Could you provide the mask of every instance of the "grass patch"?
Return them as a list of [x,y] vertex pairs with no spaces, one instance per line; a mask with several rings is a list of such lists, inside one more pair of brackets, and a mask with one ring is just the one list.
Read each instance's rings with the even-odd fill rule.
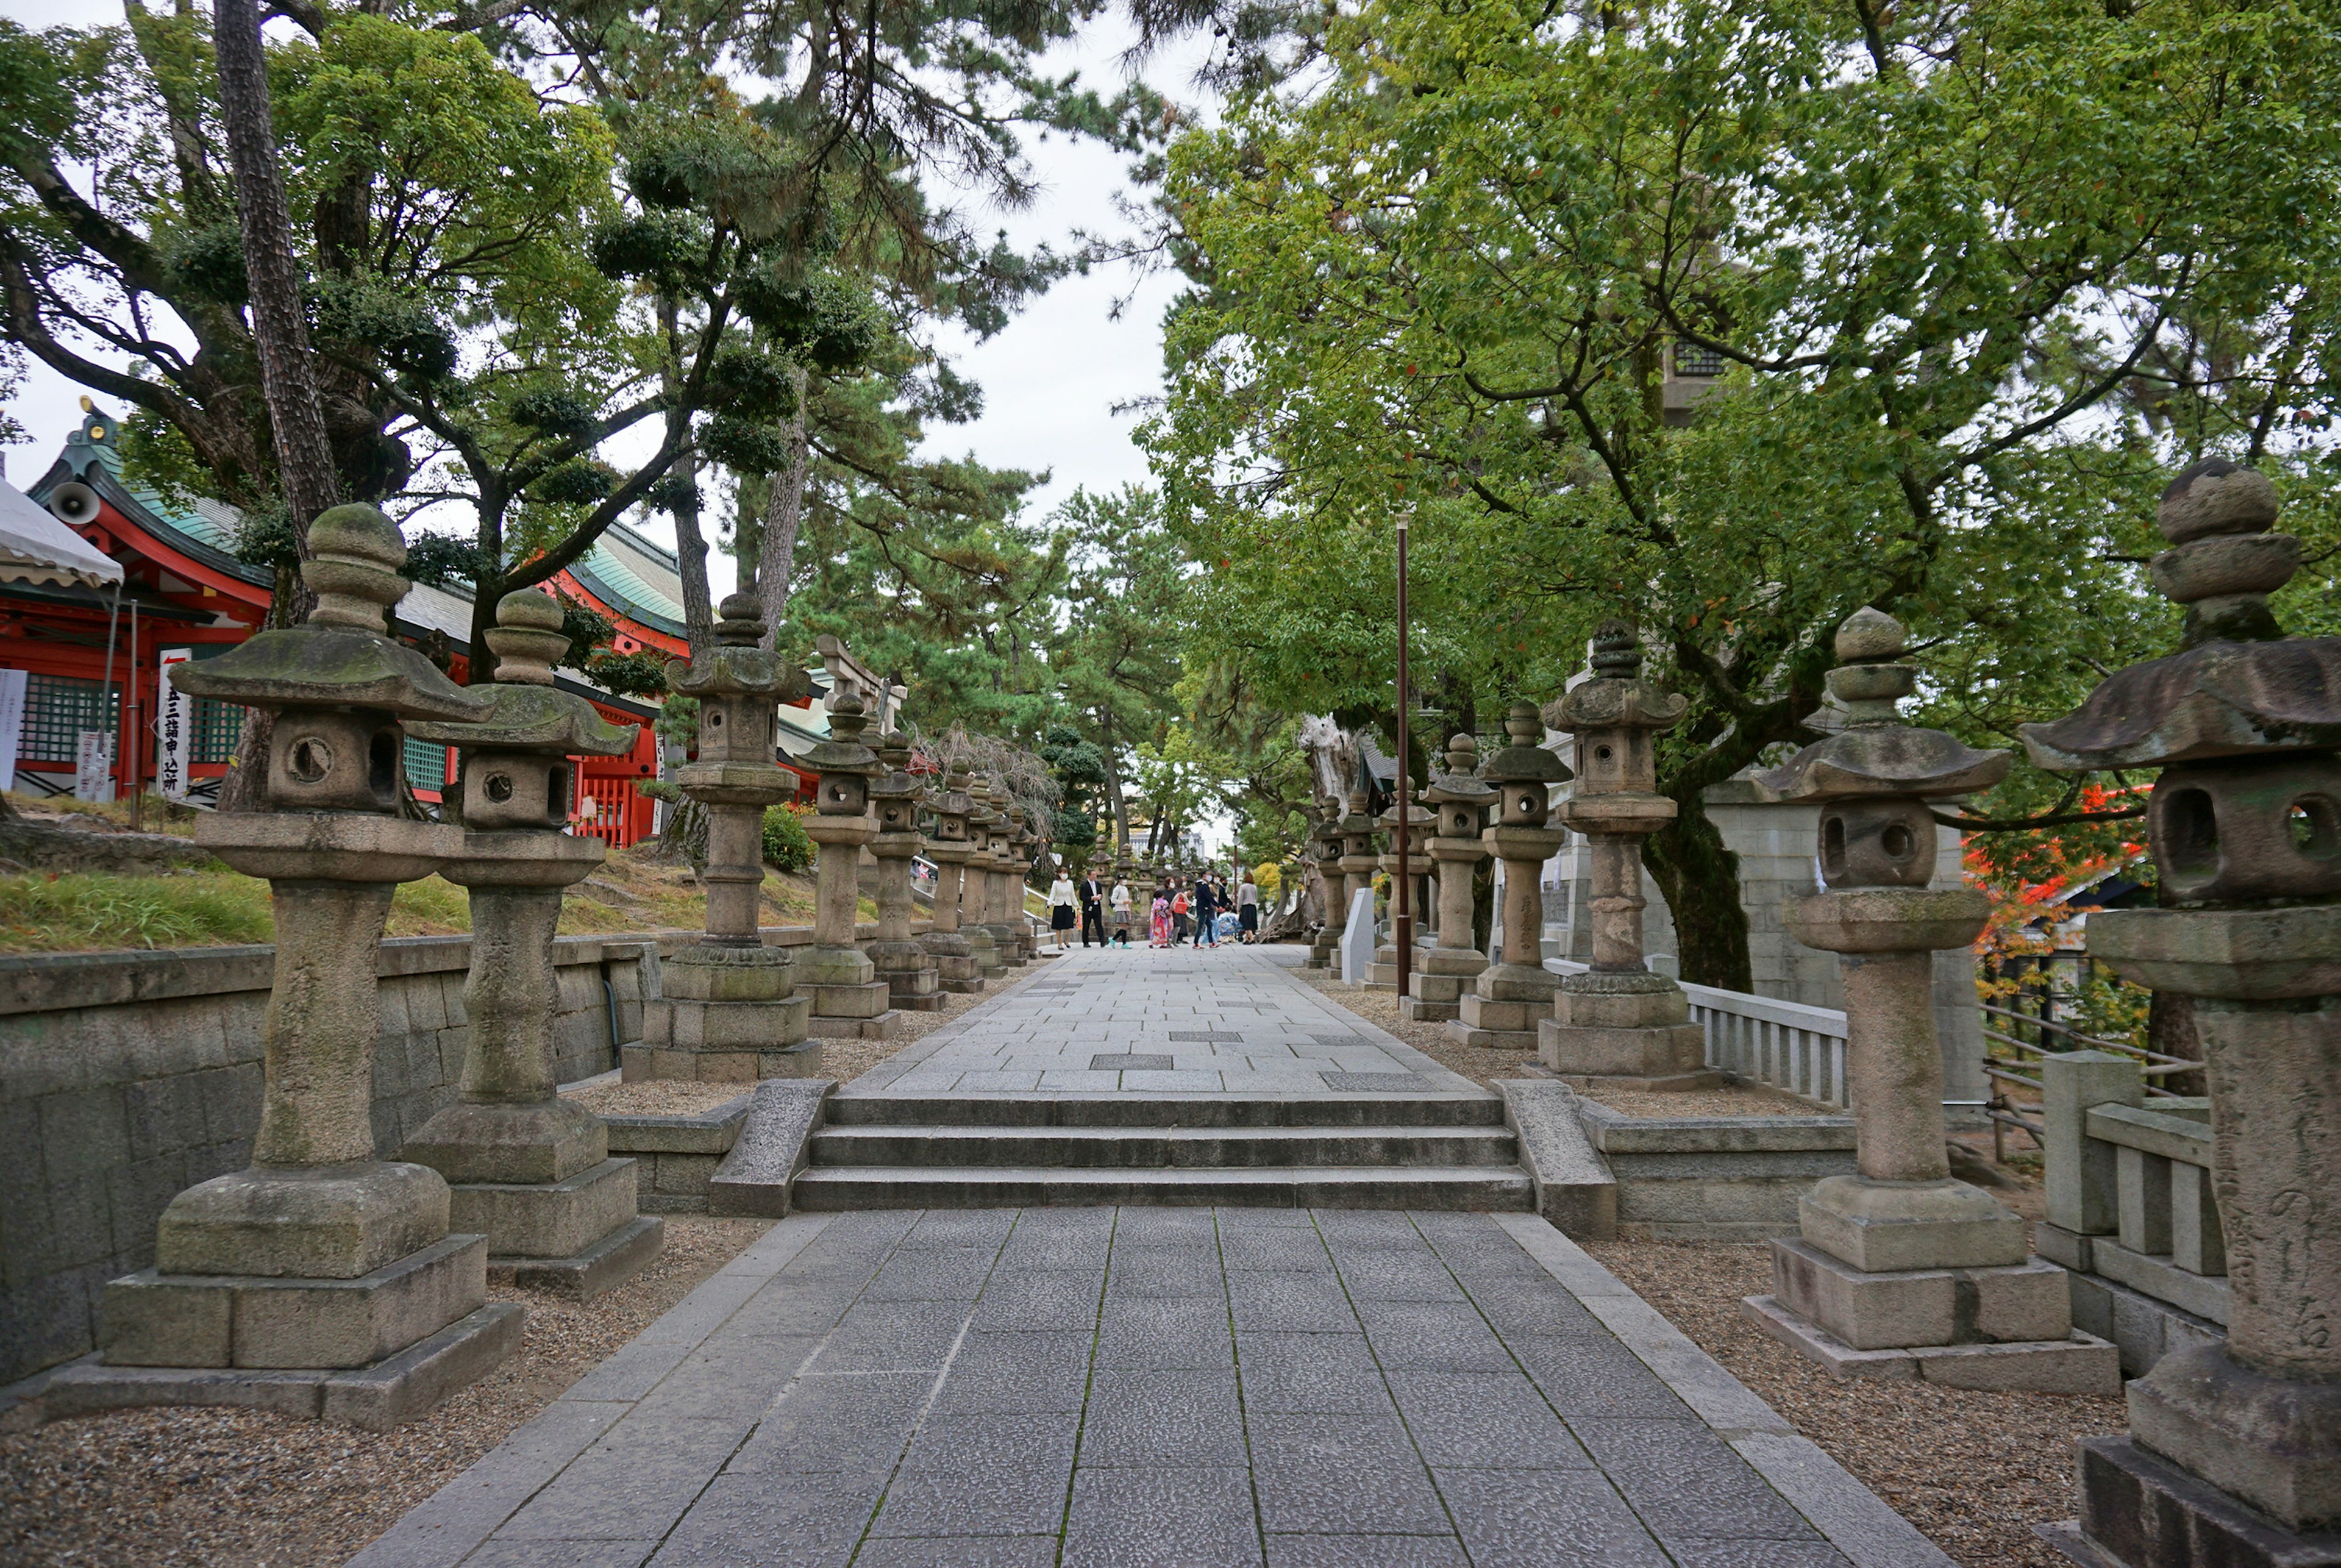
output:
[[265,943],[274,939],[265,883],[225,872],[165,876],[85,874],[0,877],[0,950],[11,952],[60,952]]

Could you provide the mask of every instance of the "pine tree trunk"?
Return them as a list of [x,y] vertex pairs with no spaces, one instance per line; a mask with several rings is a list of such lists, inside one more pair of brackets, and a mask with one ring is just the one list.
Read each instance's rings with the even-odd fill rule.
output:
[[789,466],[772,475],[757,563],[757,589],[767,630],[766,646],[776,646],[790,595],[810,466],[806,414],[807,375],[801,367],[792,372],[796,404],[790,426]]
[[1703,794],[1694,791],[1687,800],[1678,797],[1679,814],[1675,820],[1646,841],[1642,859],[1669,904],[1676,928],[1681,980],[1745,993],[1753,991],[1748,922],[1740,894],[1738,860],[1704,811]]
[[214,32],[222,115],[235,175],[243,249],[248,282],[249,315],[285,499],[301,556],[309,557],[308,526],[317,514],[339,502],[339,484],[317,394],[314,367],[305,335],[298,268],[292,250],[289,215],[274,137],[256,0],[216,0]]

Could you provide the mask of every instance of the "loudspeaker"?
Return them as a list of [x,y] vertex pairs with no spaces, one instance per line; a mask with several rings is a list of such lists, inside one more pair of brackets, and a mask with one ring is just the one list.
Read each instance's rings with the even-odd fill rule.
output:
[[47,497],[47,507],[54,516],[69,524],[93,524],[97,518],[100,507],[100,498],[95,491],[83,484],[69,482],[56,486]]

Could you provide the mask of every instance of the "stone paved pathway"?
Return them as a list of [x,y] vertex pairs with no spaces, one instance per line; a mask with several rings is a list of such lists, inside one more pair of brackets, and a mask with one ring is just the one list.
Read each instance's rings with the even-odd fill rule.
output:
[[1285,973],[1304,954],[1302,948],[1223,946],[1218,950],[1075,949],[1047,963],[1045,973],[882,1063],[851,1085],[855,1093],[971,1094],[1445,1092],[1483,1093],[1476,1085],[1320,995]]
[[1795,1568],[1947,1563],[1948,1560],[1559,1234],[1531,1216],[1345,1211],[1085,1208],[802,1215],[783,1221],[734,1263],[354,1561],[359,1568],[1412,1568],[1416,1565]]

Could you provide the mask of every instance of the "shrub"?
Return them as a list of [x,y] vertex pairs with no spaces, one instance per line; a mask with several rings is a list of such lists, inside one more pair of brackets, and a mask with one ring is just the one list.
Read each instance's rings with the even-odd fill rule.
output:
[[802,824],[806,810],[792,803],[767,808],[762,832],[762,854],[765,863],[784,873],[801,874],[813,867],[817,849]]

